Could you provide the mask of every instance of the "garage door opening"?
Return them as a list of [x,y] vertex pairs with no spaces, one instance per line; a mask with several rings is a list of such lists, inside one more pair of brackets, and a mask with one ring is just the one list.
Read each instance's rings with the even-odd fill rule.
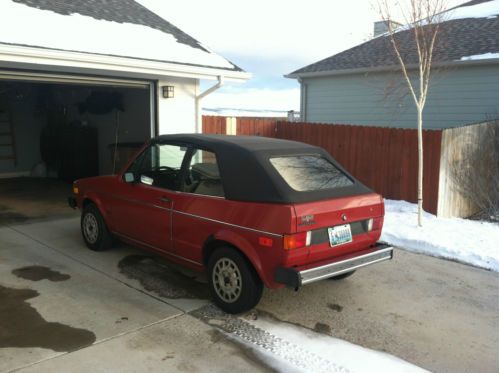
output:
[[87,81],[48,78],[28,79],[6,79],[0,76],[0,224],[5,224],[39,218],[67,215],[70,211],[66,202],[73,180],[85,177],[118,173],[137,149],[154,134],[154,118],[150,83],[135,83]]

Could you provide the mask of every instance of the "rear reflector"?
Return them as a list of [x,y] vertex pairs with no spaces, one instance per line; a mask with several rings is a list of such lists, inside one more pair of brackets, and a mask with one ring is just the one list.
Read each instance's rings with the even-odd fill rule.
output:
[[373,227],[373,218],[371,218],[367,220],[367,231],[372,231]]
[[283,246],[285,250],[289,250],[310,246],[311,240],[311,231],[306,231],[308,232],[303,232],[291,235],[285,235],[283,239]]
[[270,247],[274,246],[273,245],[273,240],[269,238],[265,237],[259,237],[258,241],[261,246]]
[[372,230],[381,230],[383,223],[383,217],[378,217],[373,219]]

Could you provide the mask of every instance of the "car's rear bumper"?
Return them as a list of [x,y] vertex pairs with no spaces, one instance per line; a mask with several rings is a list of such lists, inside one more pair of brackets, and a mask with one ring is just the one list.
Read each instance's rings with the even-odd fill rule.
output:
[[393,247],[383,243],[377,243],[375,247],[370,252],[347,258],[340,258],[334,262],[305,269],[280,267],[276,270],[274,278],[276,282],[297,289],[302,286],[313,282],[343,274],[369,265],[393,259]]

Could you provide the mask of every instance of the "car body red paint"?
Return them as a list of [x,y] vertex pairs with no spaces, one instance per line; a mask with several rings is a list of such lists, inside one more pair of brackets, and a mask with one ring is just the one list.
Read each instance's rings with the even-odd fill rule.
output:
[[[278,281],[275,274],[279,267],[299,271],[326,265],[376,251],[376,244],[380,237],[384,211],[383,198],[374,192],[299,203],[267,203],[232,200],[217,196],[202,195],[179,190],[171,190],[138,182],[126,182],[124,175],[134,160],[133,158],[122,172],[116,175],[96,177],[78,180],[76,184],[79,193],[74,196],[79,209],[90,202],[97,206],[110,232],[126,242],[161,255],[173,261],[200,271],[206,270],[207,261],[206,248],[211,248],[213,243],[228,245],[241,252],[253,266],[265,286],[276,289],[284,286],[285,281]],[[286,250],[283,246],[283,237],[301,232],[313,231],[312,237],[324,237],[327,228],[350,223],[353,231],[355,223],[360,230],[354,234],[352,242],[331,246],[330,241],[323,239],[301,248]],[[371,218],[378,219],[375,230],[367,231],[366,223]],[[139,154],[150,145],[146,144]]]

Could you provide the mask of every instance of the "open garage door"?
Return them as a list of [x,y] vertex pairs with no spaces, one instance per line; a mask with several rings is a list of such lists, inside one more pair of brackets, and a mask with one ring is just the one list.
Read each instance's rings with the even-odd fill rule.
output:
[[32,203],[27,211],[17,211],[26,199],[36,201],[45,214],[58,204],[66,210],[65,201],[70,189],[71,182],[80,178],[117,173],[142,144],[156,134],[154,82],[91,76],[0,70],[0,213],[8,211],[25,216],[27,212],[37,215]]
[[71,84],[83,85],[123,87],[136,88],[143,88],[148,89],[152,83],[147,81],[97,77],[79,75],[57,74],[13,71],[4,71],[0,70],[0,79],[5,80],[36,82]]

